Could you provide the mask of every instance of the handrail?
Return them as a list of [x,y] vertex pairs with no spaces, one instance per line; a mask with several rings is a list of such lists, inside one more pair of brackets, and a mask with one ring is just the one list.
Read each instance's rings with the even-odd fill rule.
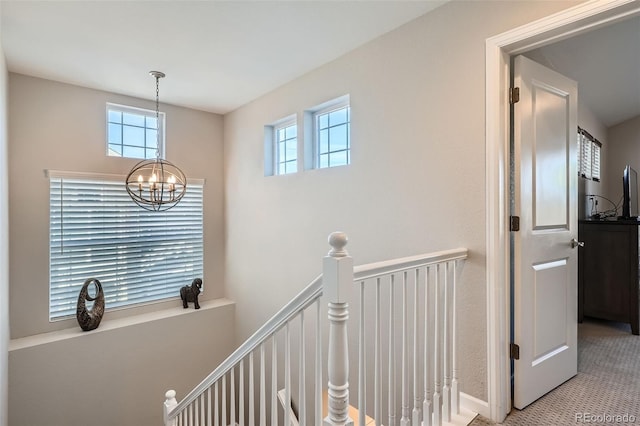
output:
[[458,260],[467,258],[468,252],[467,248],[457,248],[448,250],[402,258],[368,264],[354,267],[354,282],[358,281],[362,281],[384,275],[391,274],[416,267],[426,266],[439,263],[446,261]]
[[[253,351],[270,336],[314,301],[323,294],[322,274],[316,278],[294,298],[282,308],[230,355],[211,373],[198,385],[181,400],[168,415],[168,419],[173,419],[193,402],[205,391],[226,374],[239,362]],[[394,273],[417,267],[426,266],[443,262],[467,258],[468,250],[463,248],[449,250],[373,263],[354,267],[354,282]]]
[[168,419],[173,419],[179,413],[197,399],[199,395],[212,386],[218,380],[231,370],[237,363],[243,359],[254,350],[270,336],[278,330],[291,319],[322,295],[323,288],[322,283],[322,274],[315,279],[293,299],[282,308],[230,355],[211,373],[198,385],[182,399],[178,405],[168,414]]

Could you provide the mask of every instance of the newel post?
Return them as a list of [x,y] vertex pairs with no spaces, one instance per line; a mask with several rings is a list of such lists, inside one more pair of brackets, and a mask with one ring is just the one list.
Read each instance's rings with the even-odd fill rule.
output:
[[175,397],[177,393],[173,390],[168,390],[165,395],[165,400],[163,409],[164,413],[164,422],[165,426],[176,426],[176,419],[169,420],[168,417],[169,413],[178,405],[177,401]]
[[353,420],[348,417],[349,397],[349,390],[348,377],[349,371],[347,326],[348,314],[348,304],[345,297],[348,287],[353,286],[353,261],[344,248],[347,243],[347,237],[345,233],[335,232],[329,236],[329,243],[332,248],[324,258],[323,265],[323,275],[324,295],[328,303],[329,334],[328,351],[328,414],[324,421],[324,426],[344,426],[353,425]]

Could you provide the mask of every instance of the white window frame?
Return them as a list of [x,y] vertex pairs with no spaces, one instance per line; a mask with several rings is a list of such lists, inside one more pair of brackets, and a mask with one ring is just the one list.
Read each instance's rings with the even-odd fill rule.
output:
[[[280,122],[273,126],[273,141],[274,175],[281,175],[295,173],[298,171],[299,158],[298,151],[298,130],[296,116],[293,117]],[[279,130],[285,130],[296,125],[296,136],[293,138],[285,139],[285,144],[289,141],[294,141],[296,150],[295,160],[284,159],[286,161],[281,161],[281,154],[279,147],[281,142],[278,136]],[[287,172],[286,169],[286,163],[289,163],[293,161],[297,162],[294,170]],[[280,165],[285,164],[285,171],[281,173],[280,166]]]
[[[350,95],[345,95],[316,106],[306,111],[305,112],[305,169],[323,169],[350,165],[352,161],[351,114],[350,99]],[[347,146],[346,150],[338,150],[332,151],[329,144],[329,156],[334,152],[347,151],[347,162],[344,164],[321,166],[320,158],[319,135],[318,120],[320,116],[345,108],[347,109],[348,119],[346,123],[347,127]]]
[[[153,138],[145,142],[145,157],[135,156],[129,156],[113,154],[110,148],[109,136],[110,132],[109,127],[110,122],[109,115],[110,111],[139,115],[155,119],[156,115],[155,110],[151,110],[130,106],[112,103],[106,103],[105,133],[106,151],[106,155],[110,157],[120,158],[149,159],[156,158],[156,147],[158,147],[158,153],[160,158],[164,158],[165,148],[165,130],[166,116],[164,112],[159,112],[158,117],[158,125],[156,130],[159,132],[159,147],[157,139]],[[121,135],[120,145],[124,148],[124,135]],[[145,126],[143,128],[146,139],[146,130],[155,130]],[[122,123],[123,130],[126,124]],[[139,126],[130,126],[134,128]]]
[[[292,115],[279,119],[269,124],[264,126],[264,176],[289,175],[296,173],[300,170],[301,153],[300,146],[300,137],[299,126],[296,113]],[[277,134],[278,130],[292,126],[296,124],[296,167],[295,171],[286,173],[279,173],[279,157],[278,138]]]
[[190,179],[188,191],[179,204],[170,210],[159,212],[144,210],[131,201],[125,189],[124,176],[56,171],[47,171],[50,182],[50,207],[49,320],[53,322],[74,317],[79,291],[86,279],[95,278],[101,282],[105,295],[106,311],[116,310],[178,298],[180,288],[191,283],[194,278],[204,278],[203,179]]
[[579,127],[578,130],[578,173],[580,177],[593,180],[599,182],[601,178],[601,154],[602,144],[587,131]]

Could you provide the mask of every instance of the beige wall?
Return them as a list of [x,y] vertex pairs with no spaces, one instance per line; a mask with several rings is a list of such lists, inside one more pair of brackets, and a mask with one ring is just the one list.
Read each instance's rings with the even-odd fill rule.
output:
[[[471,251],[464,269],[458,298],[460,365],[463,392],[487,400],[485,238],[485,38],[571,6],[576,2],[491,2],[452,2],[332,62],[225,116],[225,142],[228,294],[237,304],[236,325],[240,342],[320,272],[321,258],[327,251],[326,235],[335,230],[345,231],[351,239],[348,248],[356,264],[462,246]],[[304,109],[345,94],[350,94],[352,113],[352,164],[347,167],[309,171],[285,176],[263,177],[263,125],[297,112],[299,119]]]
[[215,308],[202,308],[198,311],[184,312],[181,307],[173,308],[175,315],[112,329],[105,323],[93,332],[84,333],[80,329],[65,333],[64,339],[43,344],[29,345],[29,338],[12,341],[12,349],[9,355],[9,424],[16,426],[158,426],[163,424],[162,404],[166,390],[175,389],[180,400],[226,358],[234,340],[234,303],[227,303]]
[[640,115],[617,125],[609,128],[607,134],[608,146],[609,146],[607,162],[607,182],[606,186],[608,197],[614,201],[618,201],[622,199],[622,180],[623,170],[626,165],[629,165],[640,173]]
[[10,333],[9,328],[9,215],[8,202],[9,198],[8,181],[7,124],[7,98],[8,94],[7,87],[7,68],[0,38],[0,426],[8,426],[8,346]]
[[[11,73],[9,77],[9,108],[10,116],[9,137],[10,189],[10,272],[11,338],[17,338],[64,328],[77,326],[75,319],[48,323],[49,182],[44,173],[45,169],[120,174],[125,175],[138,160],[105,156],[105,103],[110,102],[151,109],[156,109],[153,102]],[[168,105],[161,105],[161,110],[166,111],[166,157],[183,169],[188,177],[206,179],[204,194],[204,269],[205,292],[201,297],[204,301],[224,296],[224,270],[223,121],[219,115]],[[144,307],[105,313],[105,320],[175,306],[179,300]]]

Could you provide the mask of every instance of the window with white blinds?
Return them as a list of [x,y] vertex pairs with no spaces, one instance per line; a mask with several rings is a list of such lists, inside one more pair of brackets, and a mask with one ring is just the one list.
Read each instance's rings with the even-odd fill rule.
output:
[[124,187],[124,177],[84,175],[50,171],[50,321],[75,315],[79,291],[86,279],[95,278],[101,282],[104,292],[106,310],[132,305],[152,302],[179,296],[179,289],[197,277],[203,278],[203,181],[190,181],[186,194],[178,205],[164,212],[145,211],[131,201]]
[[602,144],[594,138],[585,129],[578,128],[578,170],[579,176],[596,181],[600,181],[601,175],[601,169],[600,165],[601,159],[601,150]]

